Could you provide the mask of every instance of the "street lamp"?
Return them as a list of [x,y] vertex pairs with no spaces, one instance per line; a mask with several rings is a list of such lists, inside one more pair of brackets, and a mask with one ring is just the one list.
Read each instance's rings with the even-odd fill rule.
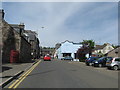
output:
[[[37,30],[37,35],[39,39],[39,30]],[[43,29],[45,27],[40,27]]]
[[40,27],[43,28],[45,27]]

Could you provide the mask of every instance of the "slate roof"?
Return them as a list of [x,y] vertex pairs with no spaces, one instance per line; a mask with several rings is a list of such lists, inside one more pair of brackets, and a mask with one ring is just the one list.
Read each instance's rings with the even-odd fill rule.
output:
[[93,49],[96,50],[102,49],[108,45],[105,44],[103,45],[95,45],[97,46]]
[[30,40],[35,40],[37,33],[34,31],[29,30],[25,30],[25,33],[27,33]]
[[111,45],[108,43],[106,43],[102,45],[96,45],[96,47],[92,50],[97,50],[105,48],[107,45]]
[[14,31],[15,29],[19,34],[20,32],[20,26],[18,25],[22,25],[22,30],[24,30],[24,25],[25,27],[24,23],[19,23],[21,24],[9,24],[13,29],[14,27]]

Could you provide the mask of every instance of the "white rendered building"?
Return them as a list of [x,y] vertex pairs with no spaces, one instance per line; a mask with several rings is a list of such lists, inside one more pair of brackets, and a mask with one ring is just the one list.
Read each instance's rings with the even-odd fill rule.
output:
[[75,60],[76,59],[76,55],[77,51],[81,46],[82,48],[82,44],[78,43],[74,43],[67,40],[66,41],[61,43],[61,46],[57,49],[55,54],[57,54],[54,56],[58,56],[58,59],[60,59],[66,56],[70,56]]

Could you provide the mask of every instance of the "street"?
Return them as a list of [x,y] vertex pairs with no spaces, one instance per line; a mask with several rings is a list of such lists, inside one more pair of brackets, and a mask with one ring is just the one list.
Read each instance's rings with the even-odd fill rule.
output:
[[90,89],[97,88],[105,88],[119,89],[119,80],[120,60],[120,43],[118,39],[118,33],[119,27],[118,29],[119,12],[118,8],[120,5],[119,1],[117,0],[113,3],[109,2],[109,0],[98,1],[97,2],[93,0],[82,2],[78,0],[68,0],[64,1],[56,0],[46,0],[44,1],[34,0],[34,2],[26,2],[25,0],[21,0],[24,2],[7,2],[8,0],[3,1],[0,5],[1,5],[0,12],[0,42],[1,57],[0,61],[1,65],[0,80],[0,88],[16,89],[17,88],[50,88],[92,88]]
[[[28,74],[23,81],[20,81],[20,82],[16,88],[118,88],[118,71],[108,70],[107,70],[104,68],[95,68],[90,66],[86,66],[84,63],[80,62],[63,61],[59,60],[45,61],[41,60],[41,62],[37,64],[33,71],[31,69],[31,73]],[[14,81],[5,87],[6,88],[10,87],[13,83],[14,85],[15,79]]]

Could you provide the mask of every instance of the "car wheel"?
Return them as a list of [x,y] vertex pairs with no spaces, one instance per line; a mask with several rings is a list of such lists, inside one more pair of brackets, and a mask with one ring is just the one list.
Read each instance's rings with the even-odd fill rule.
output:
[[99,67],[102,67],[102,64],[99,64]]
[[92,66],[92,63],[89,63],[90,66]]
[[118,66],[114,66],[113,68],[114,70],[118,70]]
[[86,63],[87,66],[90,66],[88,65],[90,64]]
[[93,67],[96,67],[95,63],[94,65],[93,63]]

